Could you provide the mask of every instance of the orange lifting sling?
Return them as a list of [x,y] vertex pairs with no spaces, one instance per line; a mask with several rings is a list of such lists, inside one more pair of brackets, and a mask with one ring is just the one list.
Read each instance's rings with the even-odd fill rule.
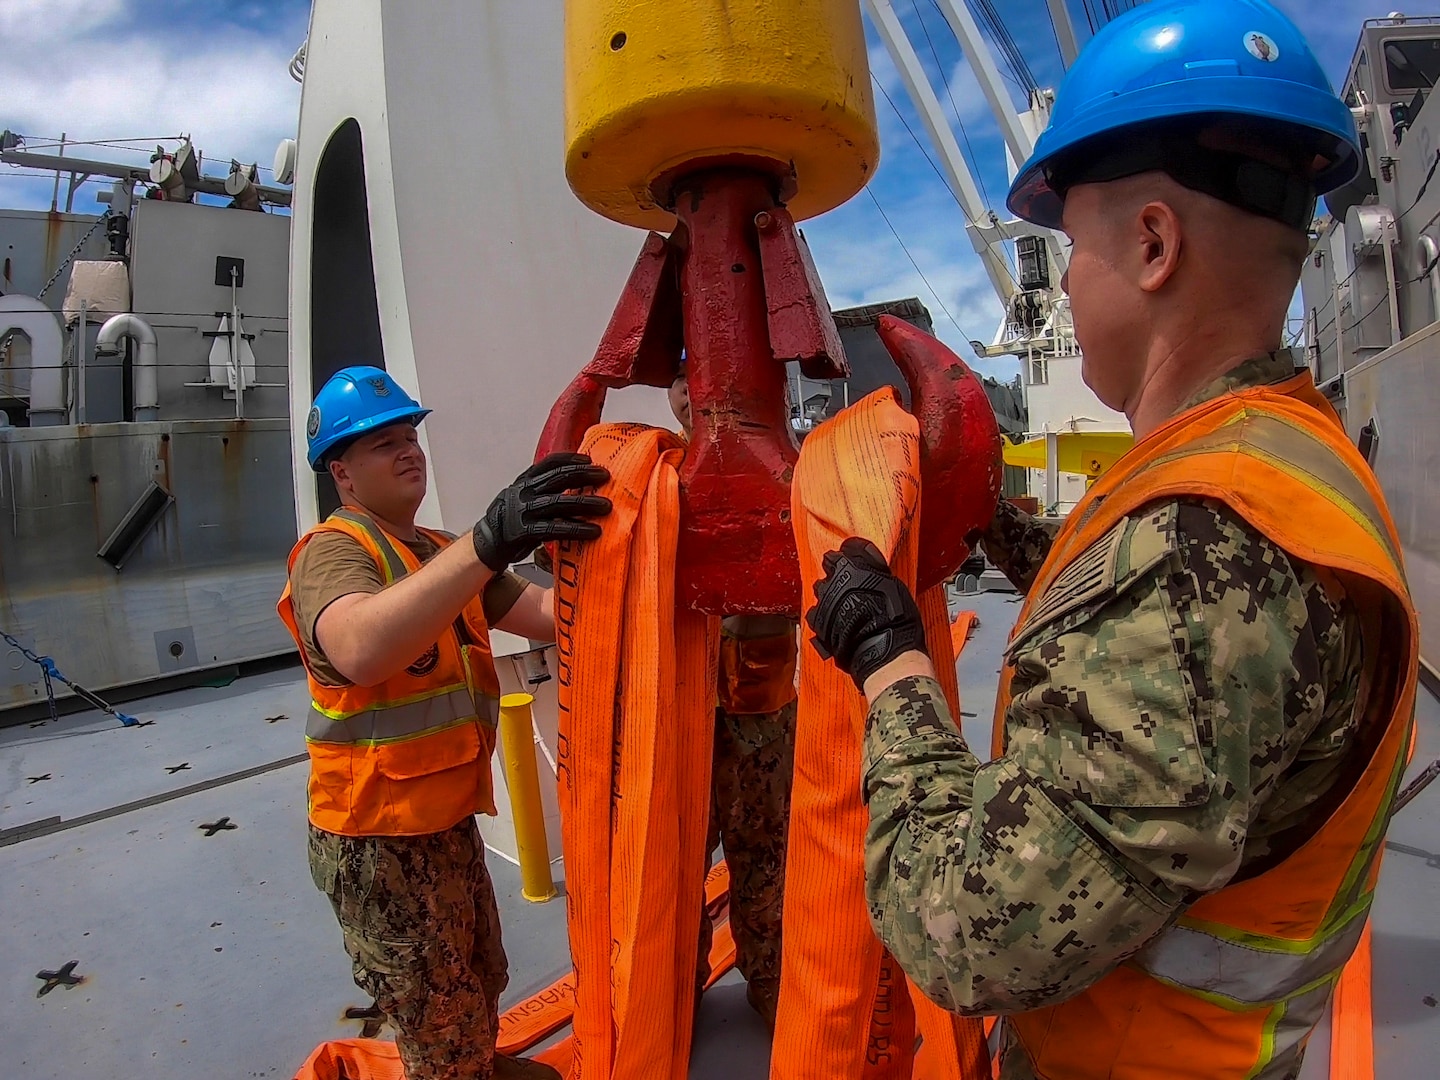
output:
[[719,620],[674,606],[675,552],[679,526],[678,467],[684,452],[678,435],[637,425],[600,425],[589,431],[581,449],[612,472],[604,491],[615,504],[600,539],[582,545],[560,544],[555,555],[560,733],[559,772],[571,946],[576,975],[572,1076],[588,1079],[683,1077],[687,1074],[709,807]]
[[[871,929],[864,893],[864,839],[868,820],[860,785],[864,702],[851,680],[807,646],[801,650],[799,705],[786,877],[782,978],[771,1072],[773,1080],[830,1080],[835,1077],[977,1079],[991,1075],[981,1022],[953,1016],[927,1000],[905,980]],[[804,442],[792,489],[792,505],[806,609],[812,606],[823,555],[854,534],[870,539],[887,555],[896,574],[914,586],[920,501],[918,426],[887,387],[874,393],[815,430]],[[959,715],[955,668],[944,661],[954,650],[943,590],[935,587],[920,598],[931,655],[941,658],[937,673],[955,716]],[[918,1060],[915,1051],[917,1029],[924,1042]]]

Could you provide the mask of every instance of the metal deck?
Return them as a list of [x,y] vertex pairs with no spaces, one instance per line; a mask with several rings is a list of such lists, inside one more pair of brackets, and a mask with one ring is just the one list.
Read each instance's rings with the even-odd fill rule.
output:
[[[129,730],[93,713],[0,731],[0,1031],[4,1032],[3,1075],[20,1080],[194,1079],[198,1077],[290,1077],[317,1042],[360,1034],[360,1022],[343,1020],[345,1008],[370,1004],[354,984],[331,911],[310,881],[305,856],[302,720],[307,701],[299,668],[252,676],[226,687],[189,689],[125,706],[149,726]],[[1411,804],[1394,823],[1375,916],[1376,1076],[1386,1080],[1434,1075],[1440,1037],[1440,929],[1435,916],[1440,870],[1440,788],[1439,783]],[[569,967],[562,903],[529,904],[520,897],[518,871],[494,854],[489,861],[501,907],[512,976],[506,1006],[547,984]],[[733,972],[706,995],[697,1030],[692,1077],[763,1077],[769,1060],[766,1036]],[[960,663],[965,732],[975,745],[986,746],[1001,644],[1016,612],[1012,596],[988,593],[961,598],[982,620]],[[1416,768],[1440,755],[1440,706],[1423,694]],[[72,959],[83,982],[45,993],[37,971],[58,972]],[[1327,1039],[1315,1039],[1303,1078],[1321,1080],[1327,1075]]]

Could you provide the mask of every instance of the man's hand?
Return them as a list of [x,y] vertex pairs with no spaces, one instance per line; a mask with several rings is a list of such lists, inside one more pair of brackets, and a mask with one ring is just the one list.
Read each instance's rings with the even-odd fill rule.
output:
[[908,588],[893,576],[881,552],[870,542],[853,536],[843,542],[840,549],[823,556],[824,577],[816,586],[816,604],[805,617],[815,636],[812,641],[821,658],[832,659],[863,690],[866,679],[877,670],[908,651],[925,652],[924,630],[919,609]]
[[553,453],[523,472],[514,483],[500,492],[472,531],[475,552],[483,564],[498,573],[530,554],[541,543],[571,539],[596,539],[600,534],[600,525],[586,519],[606,516],[613,509],[610,499],[597,495],[565,494],[572,489],[597,486],[609,480],[608,471],[583,454]]

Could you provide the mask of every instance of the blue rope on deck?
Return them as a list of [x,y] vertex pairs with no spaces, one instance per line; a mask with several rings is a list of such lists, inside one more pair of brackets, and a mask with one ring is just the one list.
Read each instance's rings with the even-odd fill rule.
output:
[[112,716],[126,727],[142,726],[136,718],[118,711],[94,693],[75,683],[62,674],[51,657],[47,655],[38,655],[7,632],[0,630],[0,636],[26,659],[38,665],[41,669],[44,681],[51,720],[58,720],[58,713],[53,684],[57,681],[68,687],[79,697],[94,707]]

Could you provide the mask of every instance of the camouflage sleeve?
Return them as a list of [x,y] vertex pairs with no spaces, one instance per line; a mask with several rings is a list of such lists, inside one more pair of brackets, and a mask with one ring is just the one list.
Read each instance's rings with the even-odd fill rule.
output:
[[905,970],[932,1000],[961,1013],[1011,1012],[1039,1007],[1077,993],[1135,952],[1198,896],[1226,884],[1243,862],[1249,826],[1263,816],[1278,785],[1305,765],[1307,745],[1322,757],[1348,719],[1344,682],[1357,630],[1347,618],[1327,619],[1317,601],[1318,578],[1220,507],[1173,504],[1126,519],[1058,579],[1015,638],[1013,700],[1006,714],[1007,748],[1002,758],[983,763],[967,749],[933,680],[904,679],[876,698],[867,723],[864,779],[870,818],[866,859],[867,892],[874,927]]
[[1027,593],[1047,555],[1061,523],[1059,519],[1051,519],[1029,515],[1005,499],[1001,499],[991,523],[979,536],[980,544],[986,556],[1022,594]]

